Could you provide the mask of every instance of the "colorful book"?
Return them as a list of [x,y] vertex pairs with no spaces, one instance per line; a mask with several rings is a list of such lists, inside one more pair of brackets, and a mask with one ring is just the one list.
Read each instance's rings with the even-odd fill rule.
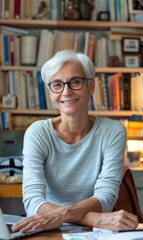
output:
[[21,5],[21,0],[15,0],[14,3],[14,18],[16,19],[20,19],[20,15]]
[[9,36],[7,35],[3,35],[4,50],[4,64],[5,66],[9,66],[10,64],[9,48]]
[[39,97],[40,109],[46,109],[47,108],[46,104],[45,93],[44,87],[44,83],[41,76],[41,71],[38,71],[37,74],[38,87]]
[[15,36],[14,35],[10,35],[9,38],[9,44],[10,54],[9,52],[10,56],[10,65],[13,65],[11,66],[15,65],[14,58],[14,40]]

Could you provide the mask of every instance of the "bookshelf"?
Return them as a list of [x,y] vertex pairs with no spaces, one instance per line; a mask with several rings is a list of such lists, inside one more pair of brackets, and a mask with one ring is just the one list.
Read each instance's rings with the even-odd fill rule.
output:
[[[139,31],[143,29],[143,22],[138,23],[134,21],[97,21],[97,19],[91,20],[86,20],[72,21],[64,20],[38,19],[22,18],[24,19],[4,18],[0,18],[0,25],[5,26],[14,27],[20,29],[38,30],[41,29],[55,30],[72,31],[83,31],[83,32],[87,31],[92,32],[97,30],[103,32],[109,31],[113,28],[119,28],[138,29]],[[21,129],[22,127],[15,126],[14,122],[19,116],[27,117],[37,116],[37,118],[43,117],[44,118],[48,117],[53,116],[53,117],[59,115],[58,111],[55,109],[44,109],[46,110],[40,109],[26,109],[20,108],[12,109],[2,108],[1,106],[0,111],[3,112],[7,112],[9,120],[9,130]],[[133,110],[104,110],[100,111],[89,111],[90,114],[98,116],[109,116],[107,117],[122,119],[128,118],[133,115],[143,115],[143,111]],[[132,74],[139,73],[143,73],[143,67],[135,67],[129,68],[122,66],[120,67],[96,67],[96,74],[113,74],[119,73],[124,74],[128,73]],[[0,65],[0,71],[6,72],[11,71],[23,71],[28,72],[39,71],[41,67],[37,66],[22,66],[16,65],[12,66],[8,66]],[[130,14],[138,13],[142,13],[142,11],[132,10],[130,8]]]

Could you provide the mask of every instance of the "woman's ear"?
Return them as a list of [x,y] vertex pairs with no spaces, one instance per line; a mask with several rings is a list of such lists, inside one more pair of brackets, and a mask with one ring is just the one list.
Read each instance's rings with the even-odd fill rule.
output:
[[95,82],[94,78],[91,80],[89,80],[89,92],[90,96],[92,96],[94,92],[95,88]]

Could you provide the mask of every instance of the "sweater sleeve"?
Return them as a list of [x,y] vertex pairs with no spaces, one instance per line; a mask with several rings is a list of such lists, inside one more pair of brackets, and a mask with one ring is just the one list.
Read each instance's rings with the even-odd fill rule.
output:
[[42,138],[40,125],[33,123],[27,130],[24,137],[24,144],[23,153],[24,157],[23,164],[23,199],[25,210],[28,216],[38,213],[37,212],[39,207],[45,202],[46,202],[46,196],[44,178],[44,161],[46,152],[45,152]]
[[102,206],[102,210],[103,212],[107,212],[112,211],[118,197],[118,195],[122,170],[124,155],[126,143],[126,130],[124,126],[118,121],[114,121],[112,124],[107,127],[103,133],[104,136],[102,144],[102,149],[101,151],[103,156],[102,157],[103,161],[101,164],[101,170],[97,180],[95,184],[93,197],[95,197],[100,200]]

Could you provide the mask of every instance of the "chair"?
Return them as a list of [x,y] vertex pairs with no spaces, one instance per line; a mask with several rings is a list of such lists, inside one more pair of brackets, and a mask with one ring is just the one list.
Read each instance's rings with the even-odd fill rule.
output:
[[138,220],[141,224],[143,221],[143,215],[141,211],[138,198],[134,181],[131,170],[126,166],[123,166],[122,177],[121,183],[120,186],[118,198],[114,207],[113,211],[117,211],[123,209],[129,212],[130,213],[135,214],[138,218]]
[[[14,175],[18,174],[22,175],[22,162],[23,158],[22,154],[23,144],[24,131],[2,131],[4,132],[0,132],[0,172],[5,174],[14,178]],[[22,196],[22,184],[17,183],[19,184],[13,183],[15,184],[4,182],[0,183],[0,198],[21,198]]]

